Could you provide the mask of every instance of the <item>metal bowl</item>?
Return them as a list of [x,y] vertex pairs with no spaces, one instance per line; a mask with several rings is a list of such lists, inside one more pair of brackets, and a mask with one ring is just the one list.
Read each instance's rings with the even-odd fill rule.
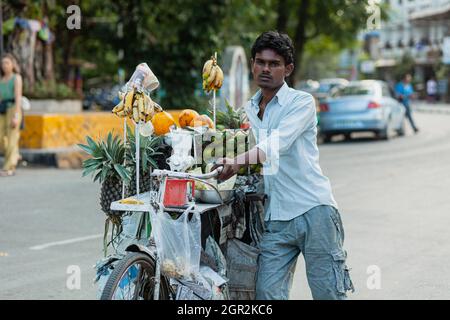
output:
[[219,193],[215,190],[195,190],[195,197],[198,201],[209,204],[221,204],[230,200],[234,194],[234,190],[223,190],[219,191]]

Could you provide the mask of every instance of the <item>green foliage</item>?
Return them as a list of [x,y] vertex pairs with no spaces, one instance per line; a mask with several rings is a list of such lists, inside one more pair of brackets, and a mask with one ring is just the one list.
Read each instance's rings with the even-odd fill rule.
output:
[[33,91],[25,92],[25,96],[29,98],[40,99],[55,99],[59,100],[66,99],[79,99],[80,97],[77,92],[68,86],[62,83],[50,82],[46,82],[42,81],[36,83]]
[[113,84],[118,81],[117,72],[119,68],[125,68],[127,80],[138,63],[146,61],[159,79],[162,87],[155,93],[164,108],[192,108],[198,110],[205,101],[196,91],[201,83],[201,69],[204,62],[217,50],[221,64],[221,53],[227,45],[242,45],[249,55],[251,46],[258,35],[264,31],[274,29],[285,31],[294,39],[297,52],[297,74],[312,61],[319,66],[342,48],[353,44],[358,31],[365,27],[368,16],[367,7],[368,0],[333,0],[325,1],[303,0],[222,0],[215,1],[201,0],[146,1],[142,0],[116,0],[112,2],[107,0],[80,1],[82,16],[81,30],[69,30],[65,27],[68,16],[66,9],[73,1],[63,0],[59,1],[29,1],[22,12],[29,18],[41,19],[48,15],[51,30],[55,32],[56,40],[54,46],[58,80],[67,76],[69,61],[88,62],[94,64],[94,68],[81,68],[86,85],[93,77]]
[[[245,120],[245,112],[243,108],[236,110],[230,105],[228,100],[225,98],[226,108],[226,112],[220,111],[216,112],[216,117],[217,125],[225,128],[232,129],[240,129]],[[209,111],[211,115],[213,111]]]
[[123,166],[123,162],[125,151],[123,144],[118,136],[113,137],[110,132],[107,137],[106,141],[94,141],[91,137],[87,136],[87,145],[81,144],[78,145],[82,150],[89,154],[92,158],[88,159],[83,162],[83,176],[92,175],[94,176],[94,183],[98,180],[101,184],[109,178],[119,178],[128,183],[131,179],[130,170]]
[[[136,149],[135,136],[132,129],[127,126],[127,143],[125,148],[122,140],[118,136],[114,136],[110,132],[105,140],[95,141],[90,137],[87,137],[87,144],[78,144],[80,148],[92,157],[83,162],[83,177],[92,174],[94,177],[94,182],[98,180],[101,183],[110,178],[114,178],[118,180],[123,180],[127,185],[131,181],[131,177],[135,175],[136,153]],[[140,136],[140,171],[144,173],[148,172],[150,167],[159,168],[157,160],[158,157],[166,157],[163,153],[158,151],[162,144],[162,138],[156,136],[146,137]],[[126,162],[123,161],[126,156]]]
[[[158,165],[155,158],[158,156],[163,155],[163,153],[157,151],[163,141],[162,137],[157,136],[145,137],[140,135],[139,147],[140,151],[140,169],[145,173],[149,171],[150,166],[154,168],[154,169],[158,169]],[[127,125],[127,148],[126,159],[127,167],[135,174],[136,152],[136,142],[135,135],[132,129]]]
[[395,78],[396,81],[401,81],[404,76],[408,73],[413,74],[415,62],[414,58],[409,54],[407,53],[403,55],[403,57],[397,63],[394,69],[393,74]]

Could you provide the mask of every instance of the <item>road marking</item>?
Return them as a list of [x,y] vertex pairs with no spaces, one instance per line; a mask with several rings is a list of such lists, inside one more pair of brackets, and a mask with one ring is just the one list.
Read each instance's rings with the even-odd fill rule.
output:
[[47,243],[35,246],[28,248],[31,250],[42,250],[50,247],[71,244],[79,242],[81,242],[96,239],[103,237],[103,234],[96,234],[98,235],[94,235],[76,238],[60,241]]

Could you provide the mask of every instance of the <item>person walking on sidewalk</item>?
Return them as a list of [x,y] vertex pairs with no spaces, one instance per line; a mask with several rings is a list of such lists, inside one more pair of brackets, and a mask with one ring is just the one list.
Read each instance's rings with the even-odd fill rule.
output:
[[415,133],[418,133],[419,131],[414,121],[410,104],[410,100],[415,94],[411,82],[413,77],[409,74],[406,74],[403,78],[403,80],[396,85],[395,89],[395,93],[397,98],[404,106],[406,110],[406,116],[411,126]]
[[354,290],[346,263],[347,253],[343,248],[344,230],[337,204],[333,196],[329,179],[323,174],[319,164],[319,151],[317,145],[317,123],[315,101],[311,94],[290,88],[285,80],[294,71],[294,47],[288,35],[272,31],[261,34],[256,40],[251,51],[251,62],[254,79],[260,89],[246,105],[245,109],[258,144],[249,151],[233,159],[229,158],[219,159],[214,167],[224,166],[219,178],[225,180],[237,173],[241,167],[258,161],[263,164],[264,186],[268,198],[265,205],[265,229],[259,248],[256,294],[256,300],[288,300],[298,255],[302,253],[306,263],[306,273],[313,298],[323,300],[342,300],[346,298],[346,292]]
[[429,103],[436,103],[438,99],[438,84],[435,78],[436,77],[432,77],[427,81],[426,85],[427,91],[427,99]]
[[0,93],[0,147],[4,152],[5,159],[2,170],[0,172],[0,177],[14,176],[16,167],[20,157],[19,152],[19,148],[20,128],[22,120],[22,111],[21,107],[22,93],[22,79],[19,73],[19,68],[16,59],[11,54],[7,54],[2,57],[1,64]]

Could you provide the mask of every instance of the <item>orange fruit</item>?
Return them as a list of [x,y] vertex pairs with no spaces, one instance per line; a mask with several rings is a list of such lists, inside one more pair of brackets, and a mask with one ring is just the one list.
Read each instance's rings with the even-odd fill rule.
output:
[[201,115],[196,117],[190,122],[190,126],[193,127],[203,126],[207,126],[212,129],[214,126],[213,121],[206,115]]
[[152,117],[151,121],[154,128],[154,133],[157,135],[162,135],[166,134],[170,132],[170,127],[176,125],[175,121],[173,117],[170,113],[163,111],[158,113],[157,113]]
[[185,128],[185,127],[189,126],[193,119],[199,116],[199,114],[194,110],[190,109],[186,109],[182,111],[179,116],[179,124],[181,128]]

